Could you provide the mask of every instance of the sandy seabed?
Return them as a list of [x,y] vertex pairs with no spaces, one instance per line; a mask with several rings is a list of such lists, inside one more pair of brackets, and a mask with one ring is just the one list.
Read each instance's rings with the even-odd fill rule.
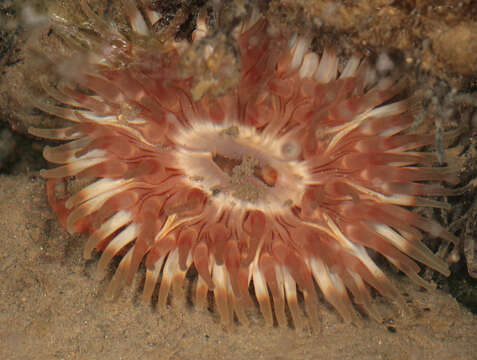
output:
[[345,324],[334,311],[324,304],[320,307],[322,322],[318,330],[311,330],[308,325],[301,329],[267,327],[257,311],[250,314],[251,326],[237,326],[231,330],[224,329],[215,313],[198,310],[178,298],[164,311],[160,312],[139,298],[142,273],[138,275],[134,286],[124,291],[117,301],[110,302],[103,296],[108,280],[98,282],[94,277],[96,260],[85,262],[82,257],[83,237],[72,237],[59,227],[45,199],[43,180],[22,175],[0,177],[0,249],[0,358],[5,360],[36,359],[242,359],[420,359],[477,359],[476,345],[477,317],[471,314],[443,291],[422,291],[406,278],[398,275],[391,276],[407,303],[404,313],[378,295],[374,301],[386,320],[382,324],[365,318],[360,326]]

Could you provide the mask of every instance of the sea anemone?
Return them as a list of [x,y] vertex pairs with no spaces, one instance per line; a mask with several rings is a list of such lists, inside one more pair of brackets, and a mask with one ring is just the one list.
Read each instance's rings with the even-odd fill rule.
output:
[[[379,320],[379,315],[372,306],[371,287],[390,299],[400,299],[398,292],[372,258],[377,252],[422,287],[432,286],[419,276],[420,268],[414,260],[447,276],[449,264],[423,245],[423,232],[457,245],[458,239],[437,223],[405,208],[415,206],[448,208],[448,204],[428,197],[457,194],[440,183],[458,184],[457,172],[450,167],[434,167],[435,155],[420,149],[433,145],[435,135],[413,133],[413,119],[407,100],[392,101],[401,91],[400,83],[389,77],[379,78],[368,63],[355,55],[342,67],[334,50],[324,50],[320,57],[310,49],[310,40],[304,36],[287,36],[254,11],[229,34],[237,43],[238,80],[229,87],[212,95],[221,84],[217,77],[233,74],[233,65],[216,57],[217,47],[203,18],[199,19],[191,41],[158,40],[153,29],[162,14],[151,8],[139,9],[131,2],[126,3],[132,31],[128,35],[98,17],[83,0],[82,7],[89,19],[86,31],[55,16],[51,25],[77,53],[58,68],[62,79],[54,86],[46,79],[41,80],[47,94],[58,103],[40,101],[35,105],[44,112],[75,123],[67,128],[28,130],[37,137],[69,142],[44,149],[44,159],[61,166],[40,172],[47,181],[48,201],[69,233],[89,233],[83,256],[89,259],[95,249],[102,252],[97,269],[102,275],[114,257],[121,259],[107,291],[114,296],[125,285],[130,283],[143,262],[146,269],[143,297],[149,302],[158,285],[158,308],[166,306],[171,288],[180,294],[187,272],[194,281],[193,302],[206,307],[211,293],[223,323],[248,322],[246,312],[256,299],[266,322],[286,326],[290,318],[296,326],[303,320],[298,299],[301,292],[307,315],[317,324],[320,293],[346,321],[358,321],[356,309]],[[216,70],[203,87],[195,71],[183,71],[187,56]],[[84,185],[77,193],[60,195],[59,185],[73,179]]]

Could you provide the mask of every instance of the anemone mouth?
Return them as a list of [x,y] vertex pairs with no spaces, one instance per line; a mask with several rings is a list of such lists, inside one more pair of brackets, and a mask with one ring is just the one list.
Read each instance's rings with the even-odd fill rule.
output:
[[189,128],[183,130],[174,140],[177,147],[174,152],[177,159],[177,163],[189,180],[191,187],[197,187],[210,196],[212,202],[219,208],[231,209],[238,207],[247,210],[259,210],[268,214],[281,213],[289,210],[291,206],[299,205],[303,196],[309,176],[305,164],[297,159],[290,158],[290,141],[286,138],[266,138],[259,133],[255,127],[236,124],[224,124],[220,125],[204,122],[194,124]]

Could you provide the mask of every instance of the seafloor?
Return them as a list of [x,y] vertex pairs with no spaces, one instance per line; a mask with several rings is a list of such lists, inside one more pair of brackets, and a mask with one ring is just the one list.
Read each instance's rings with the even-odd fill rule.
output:
[[[20,14],[45,13],[49,8],[65,16],[79,12],[75,0],[4,1],[0,5],[0,359],[277,359],[433,359],[477,359],[477,287],[477,281],[470,276],[468,268],[477,270],[477,252],[474,247],[477,236],[477,192],[474,187],[461,197],[445,199],[452,204],[452,211],[427,211],[426,215],[442,223],[462,239],[461,260],[452,266],[453,274],[449,279],[433,276],[438,288],[433,291],[424,291],[399,274],[385,268],[407,303],[403,312],[378,295],[374,301],[385,319],[383,324],[364,318],[360,326],[345,324],[325,302],[321,308],[321,325],[319,330],[267,327],[258,312],[251,314],[251,325],[227,330],[222,327],[216,313],[198,311],[185,301],[177,300],[162,313],[139,299],[142,273],[138,275],[134,286],[124,292],[117,301],[109,302],[103,296],[107,282],[94,279],[95,260],[85,262],[82,257],[84,238],[67,234],[58,224],[46,201],[44,182],[38,175],[38,170],[46,166],[41,157],[42,142],[27,136],[25,129],[29,126],[48,126],[53,122],[31,106],[31,97],[35,96],[38,64],[28,27],[20,18]],[[284,29],[312,34],[317,51],[331,45],[344,57],[359,51],[387,71],[399,70],[407,84],[408,92],[417,103],[416,116],[446,134],[454,133],[453,139],[444,139],[444,160],[457,162],[463,185],[477,177],[477,2],[445,0],[360,0],[356,1],[280,0],[263,0],[258,4],[270,20]],[[220,3],[216,1],[177,0],[160,2],[172,19],[178,9],[192,15],[205,6]],[[122,22],[120,1],[91,1],[90,5],[107,17]],[[231,17],[253,1],[233,0],[226,3]],[[43,36],[36,45],[56,50],[58,43]],[[180,30],[187,34],[188,29],[185,25]]]

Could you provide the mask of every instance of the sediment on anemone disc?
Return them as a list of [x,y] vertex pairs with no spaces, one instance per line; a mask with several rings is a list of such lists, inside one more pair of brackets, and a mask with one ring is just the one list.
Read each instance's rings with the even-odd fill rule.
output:
[[[319,296],[329,302],[347,322],[359,322],[358,311],[379,320],[370,291],[372,287],[387,298],[399,301],[400,294],[368,254],[368,249],[378,253],[422,287],[433,287],[419,276],[420,263],[447,276],[450,270],[445,258],[437,256],[422,243],[424,233],[455,245],[460,240],[437,223],[411,211],[410,206],[449,208],[448,204],[430,197],[458,195],[462,190],[445,187],[460,182],[453,167],[435,167],[435,154],[421,150],[434,144],[434,134],[412,133],[413,118],[406,100],[393,101],[402,86],[391,78],[376,79],[373,69],[360,56],[352,56],[341,69],[335,51],[328,49],[319,55],[310,50],[310,38],[295,35],[289,38],[255,11],[231,33],[240,53],[240,75],[236,85],[219,98],[203,90],[192,96],[190,90],[198,84],[194,74],[181,75],[181,57],[194,46],[203,50],[198,61],[213,61],[217,74],[227,74],[229,64],[214,56],[216,48],[204,18],[200,17],[191,42],[171,40],[155,42],[154,26],[163,16],[151,7],[139,10],[131,0],[126,3],[132,31],[126,35],[97,16],[83,0],[82,7],[89,19],[87,32],[55,17],[50,27],[63,37],[82,61],[74,78],[62,78],[55,87],[46,78],[42,81],[45,91],[55,102],[39,102],[35,105],[46,113],[68,120],[72,124],[60,129],[30,128],[30,133],[41,138],[65,141],[63,145],[44,148],[44,159],[59,166],[40,172],[47,181],[48,201],[69,233],[88,233],[84,254],[89,259],[95,249],[101,253],[97,270],[101,278],[115,256],[121,259],[107,291],[113,297],[132,280],[142,262],[146,270],[143,298],[149,302],[158,289],[158,308],[164,308],[171,293],[180,294],[187,272],[194,268],[197,274],[194,284],[194,304],[207,308],[207,295],[213,294],[216,309],[225,324],[249,322],[247,312],[254,307],[251,285],[261,313],[268,324],[301,326],[304,319],[298,299],[302,293],[306,312],[313,325],[319,324]],[[76,193],[58,196],[57,183],[73,179],[85,180],[89,183]]]

